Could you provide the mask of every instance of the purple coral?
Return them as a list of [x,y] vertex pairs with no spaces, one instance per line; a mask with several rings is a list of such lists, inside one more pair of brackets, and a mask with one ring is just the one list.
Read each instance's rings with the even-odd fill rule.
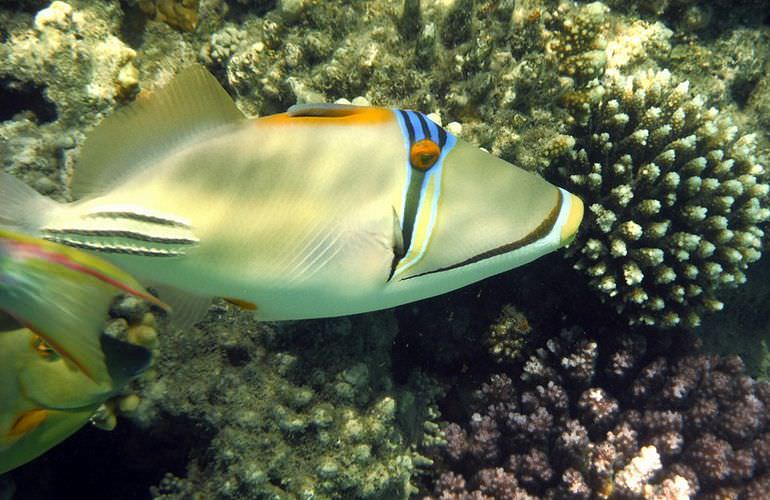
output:
[[544,497],[548,498],[639,497],[675,498],[683,496],[761,498],[770,486],[770,385],[748,378],[740,358],[699,354],[678,356],[670,346],[656,346],[652,340],[630,335],[596,339],[578,330],[570,330],[549,341],[510,373],[493,376],[475,392],[476,402],[468,424],[450,423],[444,428],[447,446],[433,458],[444,471],[432,486],[433,498],[455,499]]

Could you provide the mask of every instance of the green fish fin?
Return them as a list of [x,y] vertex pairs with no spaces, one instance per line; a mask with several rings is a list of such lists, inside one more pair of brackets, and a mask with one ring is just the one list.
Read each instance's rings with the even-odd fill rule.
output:
[[40,358],[26,364],[19,372],[19,381],[24,389],[24,395],[36,403],[46,408],[65,410],[101,403],[124,387],[133,378],[139,375],[150,366],[152,354],[148,349],[116,339],[102,333],[99,338],[107,370],[110,377],[109,382],[96,382],[62,358],[51,360]]
[[87,423],[99,405],[95,405],[73,411],[65,411],[50,410],[45,420],[35,428],[31,430],[7,447],[0,448],[0,474],[3,474],[38,457],[73,434]]
[[154,157],[168,151],[177,145],[223,125],[239,121],[245,118],[231,98],[214,77],[202,66],[196,64],[183,70],[167,85],[157,90],[147,97],[140,96],[131,104],[116,111],[101,122],[86,138],[79,163],[74,172],[71,183],[71,192],[76,199],[86,195],[105,192],[138,170],[152,167]]
[[25,396],[37,404],[47,408],[58,409],[74,409],[104,402],[109,397],[124,387],[130,380],[143,372],[150,364],[152,357],[151,352],[146,348],[121,341],[101,333],[100,339],[101,347],[110,377],[110,382],[97,383],[63,359],[49,360],[41,358],[36,362],[26,364],[19,374],[19,381],[23,387]]
[[27,363],[20,371],[17,378],[23,388],[25,396],[42,407],[62,410],[75,409],[104,402],[115,390],[112,384],[107,382],[97,383],[63,358],[55,360],[46,360],[41,358],[38,362]]
[[98,385],[113,385],[101,343],[102,330],[108,318],[109,306],[116,295],[123,292],[156,302],[131,276],[105,261],[81,251],[46,241],[0,230],[0,277],[10,281],[10,286],[0,287],[0,307],[47,342],[59,355],[67,359]]

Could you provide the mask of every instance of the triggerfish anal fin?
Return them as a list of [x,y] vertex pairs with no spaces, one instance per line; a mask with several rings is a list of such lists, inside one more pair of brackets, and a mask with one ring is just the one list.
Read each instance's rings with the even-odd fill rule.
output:
[[232,99],[211,74],[199,65],[193,65],[183,70],[167,85],[157,90],[146,98],[139,98],[132,105],[118,110],[107,118],[88,135],[83,147],[80,161],[73,174],[70,188],[74,197],[79,198],[85,195],[103,192],[116,185],[139,169],[150,168],[156,155],[169,151],[173,147],[223,125],[240,121],[244,118]]
[[42,337],[56,352],[73,363],[97,384],[112,383],[101,343],[102,329],[107,318],[110,303],[118,293],[128,293],[165,308],[165,304],[143,291],[141,285],[129,275],[111,264],[78,250],[0,229],[0,308]]

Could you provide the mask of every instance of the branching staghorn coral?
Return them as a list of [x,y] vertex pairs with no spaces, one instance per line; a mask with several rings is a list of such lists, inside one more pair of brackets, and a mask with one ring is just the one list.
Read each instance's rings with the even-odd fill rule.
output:
[[761,256],[762,223],[770,217],[766,168],[757,160],[755,135],[741,134],[728,115],[706,106],[702,98],[691,93],[687,82],[677,83],[667,70],[626,77],[616,73],[607,75],[602,82],[571,102],[574,121],[570,134],[557,137],[552,144],[554,157],[550,174],[553,180],[581,196],[588,209],[585,226],[567,254],[576,269],[588,275],[590,287],[634,324],[652,325],[663,328],[698,326],[702,312],[719,310],[724,306],[717,296],[718,289],[745,283],[744,269]]
[[475,404],[466,421],[444,424],[445,447],[434,455],[437,473],[431,498],[450,499],[524,498],[761,498],[770,486],[770,427],[766,409],[770,402],[770,386],[747,377],[739,357],[671,354],[670,346],[652,343],[642,336],[624,335],[609,331],[593,336],[572,328],[549,340],[517,370],[491,376],[475,393]]

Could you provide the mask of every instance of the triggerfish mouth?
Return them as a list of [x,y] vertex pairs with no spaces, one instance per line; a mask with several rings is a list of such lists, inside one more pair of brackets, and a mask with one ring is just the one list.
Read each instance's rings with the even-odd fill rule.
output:
[[152,354],[146,349],[111,337],[103,333],[111,301],[120,293],[131,294],[162,307],[167,307],[145,292],[134,279],[108,262],[79,250],[0,229],[0,374],[0,474],[31,460],[54,446],[84,425],[99,406],[124,388],[128,381],[147,368]]
[[247,120],[215,78],[199,65],[182,70],[167,86],[107,117],[87,138],[69,187],[76,201],[62,205],[46,199],[7,174],[0,181],[0,220],[43,238],[103,255],[152,287],[179,312],[218,296],[255,310],[259,319],[281,320],[344,315],[382,309],[441,294],[522,265],[571,242],[582,219],[583,203],[575,196],[452,135],[417,111],[329,104],[294,105],[285,113]]

